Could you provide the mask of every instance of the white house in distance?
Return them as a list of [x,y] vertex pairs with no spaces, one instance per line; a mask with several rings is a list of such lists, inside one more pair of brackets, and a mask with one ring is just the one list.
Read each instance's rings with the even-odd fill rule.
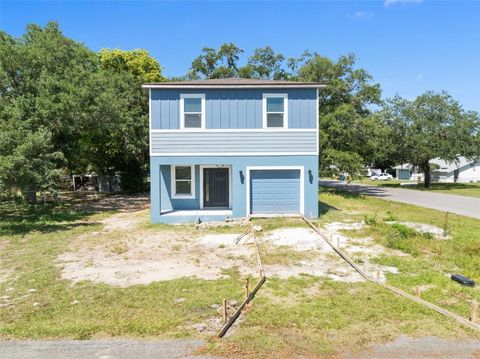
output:
[[[473,161],[461,156],[457,161],[449,162],[439,158],[437,158],[430,160],[430,164],[437,165],[438,168],[432,169],[432,182],[457,183],[480,182],[480,161]],[[393,167],[396,171],[396,178],[400,180],[412,180],[423,181],[424,176],[423,173],[419,172],[416,167],[408,163],[407,163]]]

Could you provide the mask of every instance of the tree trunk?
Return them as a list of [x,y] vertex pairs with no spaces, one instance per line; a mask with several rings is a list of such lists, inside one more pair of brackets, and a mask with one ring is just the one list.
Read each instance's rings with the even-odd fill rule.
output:
[[24,198],[24,200],[28,202],[30,204],[35,205],[37,202],[36,190],[35,186],[31,186],[26,189],[23,194]]
[[429,187],[430,189],[431,178],[430,167],[428,159],[427,161],[425,161],[423,166],[424,168],[424,187],[428,189]]

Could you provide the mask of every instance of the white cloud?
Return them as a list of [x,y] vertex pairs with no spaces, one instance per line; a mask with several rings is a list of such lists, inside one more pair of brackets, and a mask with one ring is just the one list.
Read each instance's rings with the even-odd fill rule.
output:
[[384,6],[387,7],[397,4],[402,3],[420,3],[424,1],[422,0],[385,0],[384,2]]
[[369,12],[361,11],[357,11],[354,15],[355,18],[357,19],[364,20],[368,20],[374,17],[374,14]]
[[416,80],[419,81],[421,81],[422,80],[424,75],[423,74],[419,74],[416,76]]

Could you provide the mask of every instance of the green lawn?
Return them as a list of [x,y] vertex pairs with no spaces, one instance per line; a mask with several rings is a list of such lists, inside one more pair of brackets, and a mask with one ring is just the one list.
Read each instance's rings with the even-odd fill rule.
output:
[[375,186],[386,187],[395,187],[416,190],[429,191],[439,193],[452,194],[472,197],[476,197],[480,198],[480,182],[472,183],[432,183],[430,189],[423,188],[423,183],[419,183],[415,186],[416,185],[411,185],[401,186],[402,181],[393,180],[391,181],[372,181],[368,179],[364,179],[360,180],[356,180],[352,183],[357,183]]
[[[71,242],[80,235],[89,235],[101,229],[100,219],[111,215],[113,211],[91,213],[75,210],[67,204],[38,210],[3,204],[0,208],[0,270],[14,270],[4,282],[0,282],[0,296],[8,295],[15,306],[0,308],[0,338],[62,338],[135,337],[158,338],[198,337],[209,339],[205,351],[209,353],[250,357],[288,357],[292,355],[318,356],[344,350],[363,350],[370,344],[388,341],[399,335],[457,337],[480,337],[451,320],[369,283],[342,283],[316,277],[306,276],[288,279],[268,278],[248,310],[245,319],[229,337],[222,340],[207,337],[191,328],[192,324],[219,316],[210,306],[224,298],[241,299],[243,280],[235,269],[229,270],[230,278],[219,280],[182,279],[121,288],[85,281],[74,285],[60,277],[55,258],[68,249]],[[480,281],[480,221],[450,214],[446,221],[443,213],[388,201],[325,191],[320,194],[320,224],[334,221],[366,220],[369,225],[362,230],[349,233],[353,236],[372,235],[379,244],[404,251],[408,257],[386,256],[378,258],[378,263],[399,267],[399,273],[388,275],[388,282],[413,293],[417,285],[425,286],[423,297],[465,317],[469,315],[469,300],[474,298],[480,301],[480,290],[458,286],[447,277],[447,273],[458,272]],[[386,220],[413,221],[433,224],[446,229],[452,239],[439,241],[386,224]],[[286,225],[303,226],[300,220],[256,220],[266,231]],[[143,225],[142,231],[195,231],[190,226]],[[239,228],[222,227],[211,231],[218,233],[237,232]]]
[[[357,284],[347,284],[330,281],[321,281],[306,276],[304,279],[278,280],[268,280],[265,289],[270,295],[266,298],[260,293],[251,312],[236,334],[226,341],[248,355],[270,350],[282,353],[328,353],[343,348],[362,348],[367,343],[387,341],[400,334],[418,336],[427,335],[480,337],[441,316],[369,283]],[[360,231],[349,231],[352,236],[373,236],[379,244],[402,251],[409,256],[383,256],[377,259],[377,264],[394,266],[399,269],[399,274],[387,274],[388,282],[413,294],[417,285],[422,288],[422,297],[447,309],[468,318],[470,313],[470,299],[480,300],[480,289],[463,287],[449,279],[448,273],[462,273],[480,282],[480,220],[449,214],[446,218],[444,213],[398,203],[326,190],[319,196],[321,213],[319,224],[347,220],[365,220],[369,225]],[[388,221],[409,221],[431,224],[444,228],[450,239],[446,240],[437,240],[399,225],[389,225]],[[281,299],[279,303],[271,303],[270,294]],[[231,348],[224,342],[219,348]],[[316,285],[315,295],[310,294]]]

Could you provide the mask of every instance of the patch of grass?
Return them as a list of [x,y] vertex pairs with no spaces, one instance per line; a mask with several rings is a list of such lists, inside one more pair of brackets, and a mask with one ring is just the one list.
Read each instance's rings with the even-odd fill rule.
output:
[[[91,242],[92,246],[101,245],[101,239],[112,239],[114,244],[110,249],[113,253],[121,254],[128,250],[121,236],[131,236],[135,233],[114,231],[98,236],[90,234],[103,229],[98,221],[116,212],[111,209],[93,214],[74,210],[69,203],[54,204],[36,208],[2,203],[0,207],[0,247],[0,268],[15,271],[4,282],[0,282],[0,292],[2,296],[8,294],[11,306],[0,308],[0,338],[67,338],[84,339],[107,336],[157,337],[174,338],[200,335],[190,326],[219,315],[209,306],[215,303],[219,304],[222,298],[240,299],[243,292],[243,279],[239,278],[238,269],[229,271],[230,278],[216,281],[208,281],[196,279],[184,279],[120,288],[86,281],[75,284],[60,278],[60,269],[57,265],[57,257],[71,248],[72,243],[78,239]],[[152,231],[163,230],[182,232],[188,235],[196,232],[193,226],[139,225]],[[175,298],[186,298],[180,303],[176,303]],[[13,291],[5,291],[12,286]],[[16,221],[23,223],[20,227]]]
[[[415,230],[409,227],[397,223],[393,223],[395,224],[390,225],[385,237],[386,247],[400,250],[407,253],[417,256],[420,254],[416,248],[412,248],[410,244],[413,240],[422,235]],[[432,239],[431,235],[428,239]]]
[[385,218],[374,225],[369,225],[359,230],[341,231],[346,234],[353,237],[372,237],[378,244],[404,252],[408,256],[384,255],[373,260],[376,264],[395,267],[399,269],[399,274],[387,274],[388,281],[394,285],[413,293],[416,285],[428,285],[433,286],[428,295],[434,303],[441,304],[458,293],[462,293],[465,297],[461,305],[449,308],[458,314],[468,317],[468,301],[474,299],[480,301],[480,293],[477,288],[463,287],[449,279],[449,275],[453,273],[460,273],[480,282],[480,241],[478,235],[480,231],[480,221],[472,218],[452,214],[448,214],[449,239],[438,239],[429,234],[424,234],[398,223],[393,224],[385,223],[394,213],[395,221],[424,223],[443,228],[445,221],[445,213],[425,208],[369,197],[349,197],[343,196],[339,193],[323,193],[319,196],[321,201],[332,204],[343,210],[330,212],[320,218],[319,223],[349,220],[361,221],[368,217]]
[[315,257],[314,253],[304,251],[300,252],[295,250],[288,246],[276,246],[264,241],[259,241],[259,249],[262,257],[262,261],[264,265],[272,265],[276,264],[288,266],[293,265],[303,260],[308,259]]
[[253,218],[251,222],[255,225],[260,225],[265,233],[277,229],[281,228],[304,227],[305,223],[301,218],[276,217],[272,218]]
[[[86,281],[75,284],[61,279],[56,257],[69,249],[72,243],[80,237],[98,244],[92,233],[101,229],[99,220],[111,214],[112,210],[91,215],[77,212],[69,219],[60,220],[59,208],[53,206],[43,219],[39,213],[32,213],[26,229],[11,231],[14,215],[11,208],[0,210],[0,223],[8,225],[0,235],[0,269],[12,269],[15,273],[0,285],[2,296],[8,287],[14,287],[10,294],[13,306],[0,308],[0,338],[69,338],[84,339],[100,337],[143,337],[160,338],[207,337],[190,326],[220,315],[211,305],[221,303],[222,298],[242,300],[244,280],[238,267],[223,271],[229,278],[211,281],[188,278],[120,288]],[[369,283],[344,283],[306,275],[288,279],[269,278],[257,294],[242,324],[227,338],[221,341],[211,340],[207,348],[209,353],[250,357],[284,357],[301,356],[314,357],[347,350],[362,350],[371,344],[390,340],[399,334],[416,336],[429,335],[461,337],[474,337],[473,333],[444,317]],[[319,224],[335,221],[376,219],[356,234],[368,234],[378,243],[386,246],[387,234],[392,230],[402,244],[400,250],[418,255],[399,256],[387,255],[376,258],[376,264],[397,267],[399,274],[387,274],[388,282],[412,293],[416,286],[425,286],[422,296],[465,317],[469,314],[468,300],[480,298],[478,289],[461,287],[447,277],[447,273],[458,272],[480,280],[480,244],[478,239],[480,221],[449,214],[450,240],[436,240],[384,223],[388,219],[434,224],[441,227],[445,220],[443,213],[379,199],[322,192],[320,199],[326,209],[318,219]],[[141,223],[140,228],[146,231],[164,231],[191,238],[206,233],[240,233],[246,226],[224,226],[214,229],[195,229],[194,225],[176,226]],[[273,249],[265,248],[264,262],[285,265],[307,258],[311,254],[281,247]],[[284,227],[305,227],[300,219],[273,218],[252,220],[266,231]],[[60,225],[53,230],[35,229],[49,224]],[[131,231],[121,235],[135,235]],[[120,236],[116,231],[110,236]]]
[[[219,342],[213,342],[213,352],[224,356],[233,352],[238,353],[245,357],[270,358],[274,352],[276,357],[289,357],[296,356],[315,357],[339,351],[363,351],[370,343],[388,341],[399,335],[423,336],[430,335],[462,337],[473,335],[470,331],[461,327],[454,322],[432,312],[403,298],[396,297],[382,288],[369,283],[347,284],[305,276],[306,277],[285,280],[269,279],[257,296],[252,307],[241,326],[233,335]],[[295,305],[281,301],[271,302],[270,294],[281,298],[296,294]],[[307,294],[312,286],[315,286],[314,295]]]
[[30,232],[35,231],[45,233],[63,230],[84,225],[83,223],[75,223],[86,218],[88,213],[84,211],[74,209],[72,205],[68,202],[49,202],[35,206],[11,201],[0,202],[0,236],[15,235],[24,235]]
[[128,250],[129,249],[127,244],[124,242],[119,242],[114,245],[110,247],[110,252],[118,255],[126,253]]
[[[242,298],[242,281],[230,273],[232,278],[215,281],[207,281],[195,279],[184,279],[120,288],[84,281],[72,286],[70,282],[59,278],[59,268],[55,266],[57,256],[67,250],[69,241],[73,238],[89,233],[90,227],[78,227],[67,230],[45,233],[33,233],[19,240],[10,236],[10,244],[0,255],[0,260],[2,267],[15,269],[15,275],[0,284],[0,293],[5,293],[6,288],[13,287],[13,291],[9,293],[13,306],[0,309],[0,338],[64,338],[85,339],[102,336],[165,337],[175,338],[199,335],[190,325],[219,315],[209,305],[220,302],[222,298]],[[186,298],[183,303],[174,303],[177,297]],[[41,304],[33,307],[34,301]],[[36,290],[32,293],[28,292],[31,288]]]
[[[397,335],[456,337],[479,337],[477,334],[426,308],[394,295],[383,289],[370,283],[341,283],[308,276],[283,280],[270,277],[255,300],[252,310],[235,334],[220,343],[212,343],[214,353],[229,355],[232,351],[248,357],[279,357],[328,355],[337,351],[361,351],[372,343],[380,343],[394,339]],[[477,237],[480,232],[480,221],[457,215],[449,215],[448,223],[451,231],[449,240],[438,240],[400,224],[384,223],[391,221],[420,222],[441,227],[445,220],[445,213],[370,197],[327,191],[322,191],[318,199],[328,207],[342,210],[329,210],[319,216],[318,225],[335,221],[365,221],[368,225],[358,230],[343,230],[344,234],[356,237],[370,236],[379,244],[405,252],[406,256],[384,255],[372,260],[378,265],[397,267],[399,274],[386,273],[388,282],[413,294],[417,285],[422,288],[422,297],[468,319],[469,313],[469,301],[473,299],[480,300],[480,292],[475,288],[462,287],[449,279],[448,273],[461,272],[479,281],[480,277],[480,242]],[[359,265],[364,261],[358,258]]]
[[389,211],[387,211],[385,216],[383,220],[386,222],[391,221],[398,221],[398,220],[397,216],[393,213]]
[[[480,198],[480,182],[472,183],[432,183],[428,189],[424,187],[423,183],[400,181],[395,180],[389,181],[372,181],[368,179],[364,179],[353,181],[356,183],[374,186],[383,187],[399,187],[407,189],[415,190],[428,191],[449,194],[453,194],[465,196],[474,197]],[[411,184],[406,186],[401,186],[401,184],[406,182]]]
[[367,225],[372,226],[376,226],[377,224],[377,215],[376,213],[372,215],[368,214],[365,214],[364,219],[364,223]]

